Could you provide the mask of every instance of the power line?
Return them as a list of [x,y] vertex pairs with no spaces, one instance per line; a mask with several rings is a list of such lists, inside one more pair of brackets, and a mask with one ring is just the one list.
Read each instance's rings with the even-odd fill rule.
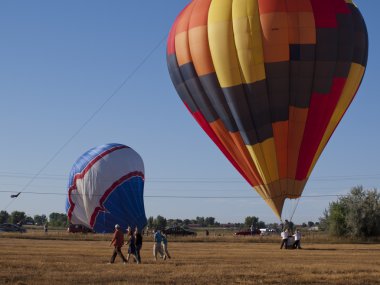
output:
[[[74,133],[53,155],[40,169],[37,173],[33,175],[30,179],[19,192],[23,193],[35,180],[51,163],[63,150],[92,120],[106,105],[124,86],[139,70],[147,61],[152,55],[161,45],[167,37],[166,34],[143,59],[127,76],[122,82],[90,116]],[[13,203],[16,199],[13,199],[6,205],[5,210]]]
[[[238,183],[247,184],[242,178],[233,178],[229,179],[223,178],[177,178],[163,177],[165,178],[151,178],[146,182],[169,183],[175,183],[179,182],[186,183],[195,183],[199,182],[212,183]],[[310,177],[309,181],[332,181],[360,179],[380,179],[380,174],[352,174],[354,175],[331,176],[323,176],[311,178]],[[13,178],[31,178],[35,176],[35,174],[26,173],[10,172],[0,172],[0,177]],[[64,175],[52,174],[42,174],[34,179],[59,180],[67,180],[68,176]]]
[[[144,198],[161,198],[184,199],[265,199],[260,196],[196,196],[190,195],[192,196],[169,195],[144,195]],[[42,192],[26,191],[24,191],[23,194],[42,195],[68,196],[67,195],[67,193]],[[310,198],[331,197],[337,197],[346,196],[349,194],[322,194],[320,195],[306,195],[299,197],[302,198]],[[70,195],[77,196],[85,196],[100,197],[104,195],[90,194],[92,195],[86,194],[77,194],[73,193]],[[17,193],[14,191],[0,191],[0,193]]]

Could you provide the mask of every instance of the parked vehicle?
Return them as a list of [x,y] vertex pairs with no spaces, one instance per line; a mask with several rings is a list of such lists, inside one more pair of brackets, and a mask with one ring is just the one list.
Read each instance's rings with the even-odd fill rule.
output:
[[182,236],[196,236],[197,234],[196,232],[189,230],[179,226],[173,226],[175,227],[170,227],[162,231],[163,233],[167,235]]
[[16,232],[25,233],[26,231],[26,229],[21,226],[20,226],[16,224],[4,223],[5,224],[0,224],[0,232]]
[[72,233],[93,233],[95,232],[91,229],[90,229],[83,225],[79,224],[70,224],[67,230],[67,232]]
[[262,236],[266,236],[270,235],[277,234],[276,230],[268,228],[264,228],[260,229],[261,234],[260,232],[261,237]]
[[234,233],[235,236],[247,236],[254,235],[258,235],[262,232],[258,229],[253,229],[253,231],[252,231],[248,229],[246,230],[239,231]]

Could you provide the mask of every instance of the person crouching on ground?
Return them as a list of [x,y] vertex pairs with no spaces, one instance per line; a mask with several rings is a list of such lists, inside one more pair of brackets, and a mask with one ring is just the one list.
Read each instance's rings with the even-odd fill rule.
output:
[[127,261],[122,252],[121,249],[124,243],[124,238],[123,233],[120,229],[120,227],[117,223],[115,226],[115,230],[113,238],[110,244],[110,246],[113,245],[114,247],[114,249],[113,254],[109,263],[111,264],[114,263],[116,256],[117,255],[121,256],[120,257],[123,261],[123,263],[126,263]]
[[162,234],[162,246],[164,255],[163,257],[164,261],[166,258],[171,258],[169,253],[168,250],[168,245],[167,236],[164,234]]
[[163,257],[162,247],[161,242],[162,244],[162,236],[160,231],[158,230],[156,230],[154,234],[154,240],[153,253],[155,261],[157,261],[157,253],[159,253],[161,258]]

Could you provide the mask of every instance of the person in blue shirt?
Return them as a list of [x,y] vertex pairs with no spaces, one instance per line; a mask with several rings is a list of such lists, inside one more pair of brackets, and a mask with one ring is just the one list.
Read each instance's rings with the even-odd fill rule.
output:
[[162,240],[162,235],[159,229],[154,232],[154,240],[153,253],[155,261],[157,261],[157,253],[159,253],[161,258],[163,258],[162,245],[161,246]]

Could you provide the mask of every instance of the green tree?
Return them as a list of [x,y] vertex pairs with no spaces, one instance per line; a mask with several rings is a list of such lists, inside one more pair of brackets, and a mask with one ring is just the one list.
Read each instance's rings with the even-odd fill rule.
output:
[[9,217],[10,217],[8,212],[6,211],[2,211],[4,210],[0,211],[0,223],[3,224],[1,223],[5,223],[9,222]]
[[260,228],[263,229],[261,228],[266,228],[266,226],[265,222],[261,221],[258,221],[257,227],[260,229]]
[[214,226],[215,222],[215,218],[213,217],[207,217],[206,216],[205,221],[206,226]]
[[315,225],[314,222],[310,221],[308,221],[308,227],[313,227]]
[[203,217],[196,217],[196,224],[198,224],[202,226],[205,226],[206,225],[205,220],[205,218]]
[[154,221],[154,224],[157,229],[165,229],[166,225],[167,227],[167,222],[166,218],[165,218],[162,216],[158,215]]
[[378,193],[376,189],[370,190],[363,190],[362,186],[351,188],[351,191],[349,195],[339,198],[338,201],[330,203],[328,210],[324,211],[324,216],[320,220],[320,227],[328,230],[332,235],[339,236],[347,236],[359,238],[362,238],[380,235],[380,193]]
[[147,219],[147,225],[149,228],[150,229],[154,228],[154,218],[155,217],[151,216]]
[[62,213],[56,213],[54,212],[49,215],[49,223],[51,226],[58,227],[64,227],[68,226],[68,222],[67,215]]
[[33,218],[29,216],[28,215],[25,219],[25,224],[31,225],[35,225],[33,224],[35,223]]
[[40,225],[40,226],[45,224],[47,222],[47,218],[45,214],[41,214],[43,215],[35,215],[34,217],[34,221],[36,225]]
[[25,212],[15,211],[14,210],[11,214],[10,218],[10,222],[16,224],[16,223],[20,223],[23,224],[25,222],[26,216]]
[[249,227],[252,226],[256,228],[258,227],[259,218],[254,216],[249,216],[245,218],[245,226]]

